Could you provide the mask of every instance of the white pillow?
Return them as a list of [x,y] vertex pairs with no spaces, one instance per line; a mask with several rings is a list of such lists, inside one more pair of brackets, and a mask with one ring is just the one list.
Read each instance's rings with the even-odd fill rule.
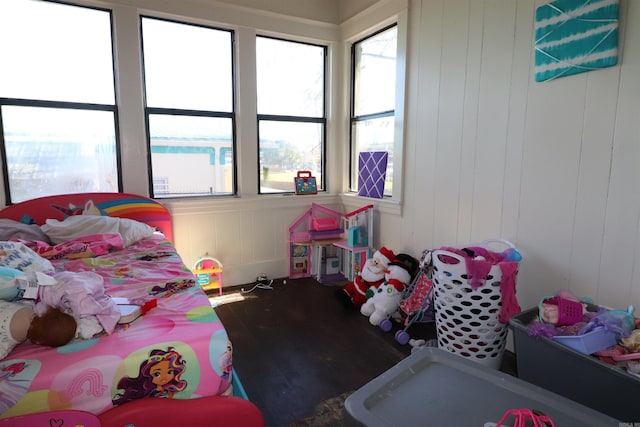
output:
[[68,217],[62,221],[51,219],[46,220],[45,224],[41,226],[42,231],[49,237],[54,244],[59,244],[78,237],[95,234],[112,233],[119,233],[122,237],[125,248],[138,241],[153,235],[155,230],[154,228],[141,222],[130,219],[104,216],[82,215],[77,215]]

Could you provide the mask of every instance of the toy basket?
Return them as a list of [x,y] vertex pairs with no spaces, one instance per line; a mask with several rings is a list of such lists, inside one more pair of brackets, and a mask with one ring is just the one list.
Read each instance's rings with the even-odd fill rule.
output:
[[[432,253],[435,318],[438,343],[438,347],[497,370],[500,366],[505,347],[508,330],[508,325],[500,322],[499,317],[502,307],[501,279],[503,275],[501,265],[492,264],[487,275],[482,278],[481,285],[475,288],[471,285],[466,258],[449,250],[439,249]],[[488,248],[488,244],[494,241],[486,241],[477,246]],[[514,249],[513,245],[507,241],[497,240]]]

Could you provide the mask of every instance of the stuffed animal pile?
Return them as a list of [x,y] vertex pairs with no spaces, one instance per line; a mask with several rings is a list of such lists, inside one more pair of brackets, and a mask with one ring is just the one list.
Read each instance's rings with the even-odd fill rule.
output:
[[368,298],[370,298],[384,281],[385,277],[385,273],[389,264],[395,257],[393,251],[383,247],[374,253],[372,257],[367,260],[361,270],[352,282],[350,282],[342,289],[336,290],[336,297],[347,307],[353,307],[360,308]]
[[377,289],[373,296],[362,305],[360,310],[362,314],[368,317],[371,324],[377,326],[384,320],[388,319],[397,309],[407,287],[411,282],[418,271],[419,263],[415,258],[407,254],[399,254],[390,262],[386,272],[384,281]]

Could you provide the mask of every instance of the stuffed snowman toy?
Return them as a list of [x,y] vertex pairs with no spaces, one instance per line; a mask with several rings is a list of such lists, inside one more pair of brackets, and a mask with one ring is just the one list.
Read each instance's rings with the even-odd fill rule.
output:
[[369,322],[373,325],[378,326],[384,320],[389,318],[397,309],[406,289],[412,278],[413,266],[408,264],[402,259],[395,258],[389,265],[385,276],[385,280],[377,289],[374,295],[370,298],[362,305],[361,310],[362,314],[369,317]]
[[352,282],[349,282],[344,288],[337,291],[337,297],[346,305],[351,305],[357,307],[361,307],[369,297],[373,295],[378,286],[384,282],[386,270],[390,262],[395,256],[391,250],[384,247],[374,253],[372,258],[367,259],[362,269]]

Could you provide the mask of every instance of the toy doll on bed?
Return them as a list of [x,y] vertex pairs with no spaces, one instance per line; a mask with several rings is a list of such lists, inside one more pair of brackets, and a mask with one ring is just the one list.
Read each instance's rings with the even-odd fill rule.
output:
[[30,305],[4,301],[0,300],[0,359],[4,359],[15,346],[29,339],[33,344],[55,347],[64,345],[71,341],[76,335],[77,324],[74,317],[54,308],[50,308],[39,317]]

